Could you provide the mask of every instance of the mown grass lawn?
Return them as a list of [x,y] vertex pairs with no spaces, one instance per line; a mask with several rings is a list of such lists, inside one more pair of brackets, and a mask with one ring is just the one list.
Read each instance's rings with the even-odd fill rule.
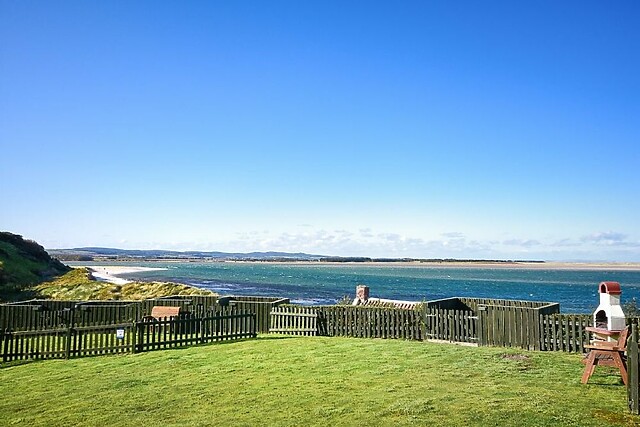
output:
[[410,341],[315,337],[303,338],[264,336],[259,339],[137,354],[27,363],[0,369],[0,425],[56,426],[84,425],[89,426],[184,426],[207,425],[225,426],[284,425],[299,426],[322,425],[331,426],[404,425],[475,426],[640,426],[640,419],[629,414],[626,407],[626,391],[615,371],[609,368],[598,368],[588,385],[579,384],[583,366],[578,355],[548,352],[529,352],[498,348],[478,348]]

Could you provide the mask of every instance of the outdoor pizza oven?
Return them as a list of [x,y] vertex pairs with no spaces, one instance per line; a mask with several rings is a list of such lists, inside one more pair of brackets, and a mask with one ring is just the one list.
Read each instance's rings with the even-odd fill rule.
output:
[[620,299],[621,291],[619,282],[601,282],[599,285],[600,303],[593,315],[594,327],[601,329],[605,329],[611,331],[619,331],[625,328],[626,325],[625,316],[620,305]]

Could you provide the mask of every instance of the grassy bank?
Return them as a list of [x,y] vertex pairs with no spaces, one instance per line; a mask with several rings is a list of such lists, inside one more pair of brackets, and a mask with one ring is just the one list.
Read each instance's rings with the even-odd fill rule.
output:
[[47,279],[61,275],[70,270],[70,268],[50,257],[43,247],[33,241],[23,239],[21,236],[7,232],[0,232],[0,302],[32,298],[36,296],[30,287]]
[[22,424],[36,426],[67,425],[234,425],[423,425],[427,423],[448,426],[605,426],[640,425],[637,419],[626,413],[626,390],[613,370],[599,368],[588,385],[580,384],[582,367],[579,356],[562,353],[527,352],[495,348],[475,348],[419,342],[338,338],[296,338],[267,336],[256,340],[211,345],[133,355],[101,357],[31,363],[0,369],[0,425]]

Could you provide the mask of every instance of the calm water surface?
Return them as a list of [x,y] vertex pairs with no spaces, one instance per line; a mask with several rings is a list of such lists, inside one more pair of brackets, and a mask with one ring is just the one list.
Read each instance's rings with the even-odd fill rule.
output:
[[[430,300],[451,297],[473,297],[514,299],[559,302],[563,313],[589,313],[594,311],[599,301],[597,289],[600,281],[616,281],[622,283],[622,303],[634,297],[640,300],[640,271],[551,270],[539,269],[427,267],[423,266],[317,265],[219,262],[197,263],[127,263],[120,265],[133,266],[161,267],[167,270],[134,273],[121,276],[128,279],[174,281],[207,289],[223,294],[272,296],[291,298],[292,302],[307,304],[332,304],[345,296],[353,297],[357,283],[370,286],[372,296],[386,298],[409,300]],[[109,265],[109,263],[94,263],[94,265]]]

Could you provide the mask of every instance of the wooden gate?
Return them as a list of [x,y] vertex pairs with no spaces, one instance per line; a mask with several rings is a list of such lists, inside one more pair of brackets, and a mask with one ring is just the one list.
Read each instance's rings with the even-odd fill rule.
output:
[[318,330],[317,321],[318,315],[315,307],[309,307],[289,305],[276,306],[271,309],[270,320],[271,320],[269,332],[293,335],[315,336],[318,335]]

